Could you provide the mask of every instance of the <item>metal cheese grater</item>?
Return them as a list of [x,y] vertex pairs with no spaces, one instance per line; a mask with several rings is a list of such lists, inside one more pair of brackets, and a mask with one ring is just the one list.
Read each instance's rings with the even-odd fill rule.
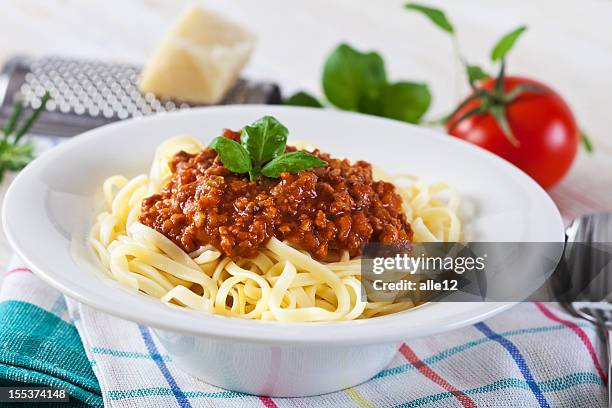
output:
[[[16,98],[22,98],[26,107],[32,109],[40,106],[40,98],[48,91],[52,98],[47,104],[46,109],[32,129],[32,133],[61,136],[72,136],[82,132],[114,121],[189,108],[195,105],[168,99],[158,98],[152,94],[141,94],[136,85],[140,67],[132,65],[111,63],[92,60],[82,60],[59,57],[33,58],[18,56],[11,59],[6,63],[0,74],[0,124],[10,115]],[[280,103],[280,92],[277,85],[270,83],[256,82],[240,79],[223,100],[221,104],[269,104]]]

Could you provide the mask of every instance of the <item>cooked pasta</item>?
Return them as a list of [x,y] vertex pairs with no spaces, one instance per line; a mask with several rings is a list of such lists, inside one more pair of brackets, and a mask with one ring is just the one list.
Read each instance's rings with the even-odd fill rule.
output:
[[[171,161],[180,150],[193,155],[205,149],[200,142],[190,136],[178,136],[167,141],[158,147],[149,175],[140,175],[130,179],[117,175],[107,178],[102,187],[105,202],[103,211],[97,215],[89,237],[89,242],[112,278],[124,285],[159,299],[165,303],[202,312],[241,318],[290,322],[336,321],[375,317],[404,310],[415,306],[410,302],[366,302],[361,297],[360,259],[345,249],[333,254],[335,259],[318,259],[306,251],[272,236],[259,248],[254,256],[229,256],[214,245],[202,245],[188,254],[176,241],[141,221],[142,203],[146,198],[161,191],[173,175]],[[376,170],[380,179],[392,180],[401,199],[403,212],[414,234],[412,238],[416,242],[439,241],[459,242],[461,231],[461,224],[456,212],[459,202],[457,194],[445,183],[427,185],[408,176],[388,177]]]

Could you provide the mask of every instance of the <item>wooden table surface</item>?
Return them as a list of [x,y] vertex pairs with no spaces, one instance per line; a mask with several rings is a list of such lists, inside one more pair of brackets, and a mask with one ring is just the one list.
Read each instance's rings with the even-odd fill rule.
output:
[[[143,63],[172,19],[188,4],[202,4],[222,12],[252,30],[258,36],[258,46],[245,74],[255,78],[275,80],[287,94],[302,88],[320,95],[320,71],[325,57],[338,43],[345,41],[362,50],[376,49],[384,56],[391,79],[427,80],[435,96],[429,117],[436,117],[450,110],[467,90],[453,61],[450,40],[423,18],[402,10],[403,0],[372,1],[368,0],[209,0],[205,2],[149,0],[0,0],[0,61],[16,53],[36,55],[59,55]],[[486,64],[490,48],[500,35],[525,22],[530,29],[517,44],[509,59],[509,72],[539,78],[556,88],[571,105],[583,129],[591,135],[597,150],[591,157],[581,153],[565,180],[549,192],[567,219],[598,210],[612,210],[612,33],[612,0],[432,0],[426,2],[445,9],[457,28],[463,51],[471,61]],[[10,249],[3,237],[0,241],[0,267],[4,268],[10,258]]]

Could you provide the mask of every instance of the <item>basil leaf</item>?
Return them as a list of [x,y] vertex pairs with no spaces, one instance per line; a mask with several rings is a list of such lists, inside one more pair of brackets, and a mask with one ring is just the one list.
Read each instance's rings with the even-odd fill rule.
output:
[[345,44],[340,44],[329,56],[324,64],[322,83],[325,95],[330,102],[337,107],[346,110],[372,113],[372,106],[377,106],[376,102],[379,98],[382,90],[387,82],[384,62],[380,55],[374,52],[362,53]]
[[445,14],[441,10],[418,4],[414,3],[408,3],[404,5],[406,9],[413,10],[421,13],[427,17],[436,25],[443,30],[451,34],[454,34],[454,28],[447,18]]
[[422,83],[404,82],[397,82],[386,87],[382,99],[382,116],[411,123],[418,123],[421,118],[428,109],[431,102],[431,94],[427,85]]
[[468,79],[470,83],[488,78],[489,74],[483,70],[480,66],[474,65],[467,65],[466,68]]
[[248,151],[238,143],[228,138],[219,136],[214,139],[210,144],[209,147],[215,150],[221,159],[224,166],[229,170],[235,173],[246,173],[252,170],[251,160]]
[[264,166],[261,172],[265,177],[277,178],[283,172],[296,173],[310,168],[317,167],[328,166],[327,162],[303,151],[296,151],[294,152],[286,153],[276,158]]
[[297,92],[286,100],[284,102],[286,105],[299,106],[322,108],[323,106],[316,98],[305,92]]
[[519,37],[527,28],[526,26],[521,26],[505,35],[500,39],[493,49],[491,53],[491,60],[495,62],[504,58],[514,45]]
[[241,138],[242,145],[248,152],[253,161],[255,167],[259,167],[265,163],[284,153],[287,140],[288,129],[272,116],[264,116],[250,125],[243,127]]

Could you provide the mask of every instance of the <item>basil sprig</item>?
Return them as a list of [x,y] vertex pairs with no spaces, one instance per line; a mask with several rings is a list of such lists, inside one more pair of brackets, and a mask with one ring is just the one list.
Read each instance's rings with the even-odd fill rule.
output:
[[216,151],[225,167],[232,172],[241,174],[248,173],[251,181],[255,180],[258,175],[274,178],[278,178],[282,172],[296,173],[310,168],[326,166],[327,162],[303,151],[298,151],[287,153],[285,151],[288,133],[288,129],[272,116],[264,116],[250,125],[245,126],[241,133],[240,143],[228,138],[220,136],[213,139],[209,147]]
[[[411,123],[419,123],[431,104],[431,94],[427,85],[423,83],[405,81],[393,82],[387,77],[385,63],[381,55],[375,52],[361,52],[347,44],[339,44],[327,58],[323,67],[322,80],[322,87],[326,100],[331,104],[340,109],[390,118]],[[284,104],[311,107],[323,107],[324,105],[313,96],[302,91],[295,94],[286,100]]]

